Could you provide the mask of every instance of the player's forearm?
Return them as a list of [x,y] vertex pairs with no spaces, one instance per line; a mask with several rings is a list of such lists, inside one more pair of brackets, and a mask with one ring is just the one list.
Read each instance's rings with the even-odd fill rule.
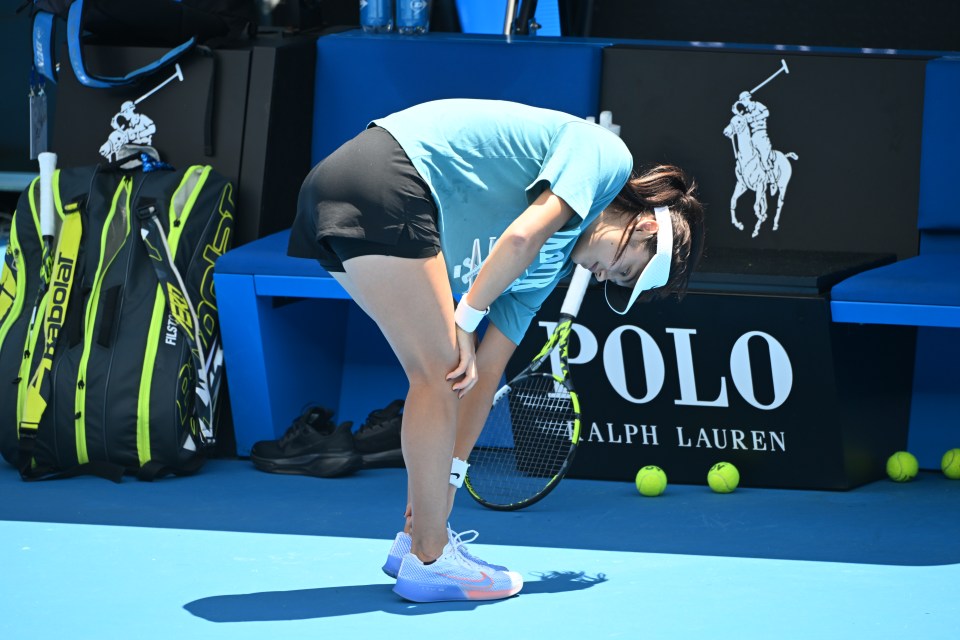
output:
[[536,257],[543,243],[534,238],[512,235],[509,228],[494,245],[477,278],[464,298],[471,307],[481,310],[488,308],[530,265]]
[[540,195],[514,222],[510,224],[494,245],[470,290],[465,297],[470,306],[479,310],[486,309],[530,266],[549,237],[561,229],[575,212],[547,187]]

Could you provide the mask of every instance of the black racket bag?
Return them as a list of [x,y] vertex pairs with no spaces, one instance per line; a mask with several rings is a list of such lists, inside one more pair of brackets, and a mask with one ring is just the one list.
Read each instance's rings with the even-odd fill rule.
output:
[[57,231],[53,255],[45,254],[39,226],[39,178],[22,193],[15,213],[0,291],[0,454],[28,479],[58,477],[90,473],[118,480],[126,472],[147,480],[171,474],[187,474],[198,470],[215,439],[222,361],[213,273],[214,261],[232,246],[234,219],[233,186],[209,166],[194,165],[178,171],[146,159],[143,165],[131,170],[94,166],[58,170],[53,178]]

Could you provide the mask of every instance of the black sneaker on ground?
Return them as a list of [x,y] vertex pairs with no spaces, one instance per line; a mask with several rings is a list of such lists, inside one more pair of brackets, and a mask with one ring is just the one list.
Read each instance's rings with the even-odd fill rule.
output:
[[357,470],[362,466],[362,459],[354,446],[351,421],[336,426],[331,420],[333,413],[322,407],[312,407],[299,417],[279,440],[259,441],[251,449],[251,461],[259,470],[276,473],[306,475],[327,478],[345,475]]
[[401,445],[401,432],[402,412],[404,405],[404,400],[400,399],[392,402],[385,408],[376,410],[370,413],[364,423],[354,435],[354,442],[357,450],[361,455],[364,468],[404,467]]

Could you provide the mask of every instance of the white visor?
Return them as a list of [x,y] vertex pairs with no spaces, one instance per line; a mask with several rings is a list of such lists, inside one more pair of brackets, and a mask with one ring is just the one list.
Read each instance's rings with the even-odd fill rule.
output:
[[668,207],[657,207],[654,211],[658,224],[656,253],[650,259],[631,290],[626,287],[619,286],[609,280],[605,281],[605,296],[609,306],[614,312],[623,315],[627,313],[641,294],[645,291],[665,285],[669,278],[673,249],[673,234],[671,214]]

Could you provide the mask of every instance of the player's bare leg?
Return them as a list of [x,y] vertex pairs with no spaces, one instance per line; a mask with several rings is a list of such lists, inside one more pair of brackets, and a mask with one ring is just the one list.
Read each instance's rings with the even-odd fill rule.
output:
[[[454,456],[466,461],[481,433],[490,410],[494,395],[502,382],[501,378],[506,366],[516,347],[512,341],[501,333],[495,326],[489,325],[477,351],[478,381],[470,393],[460,401],[457,425],[457,433]],[[452,510],[456,493],[456,487],[451,486],[449,490],[448,515]]]
[[334,273],[337,280],[378,325],[399,359],[410,383],[404,409],[402,428],[402,449],[407,470],[412,518],[412,552],[425,562],[439,557],[448,541],[447,529],[449,473],[456,435],[458,398],[445,376],[457,366],[459,358],[453,319],[453,299],[442,254],[428,259],[408,259],[375,255],[357,257],[344,262],[345,274]]

